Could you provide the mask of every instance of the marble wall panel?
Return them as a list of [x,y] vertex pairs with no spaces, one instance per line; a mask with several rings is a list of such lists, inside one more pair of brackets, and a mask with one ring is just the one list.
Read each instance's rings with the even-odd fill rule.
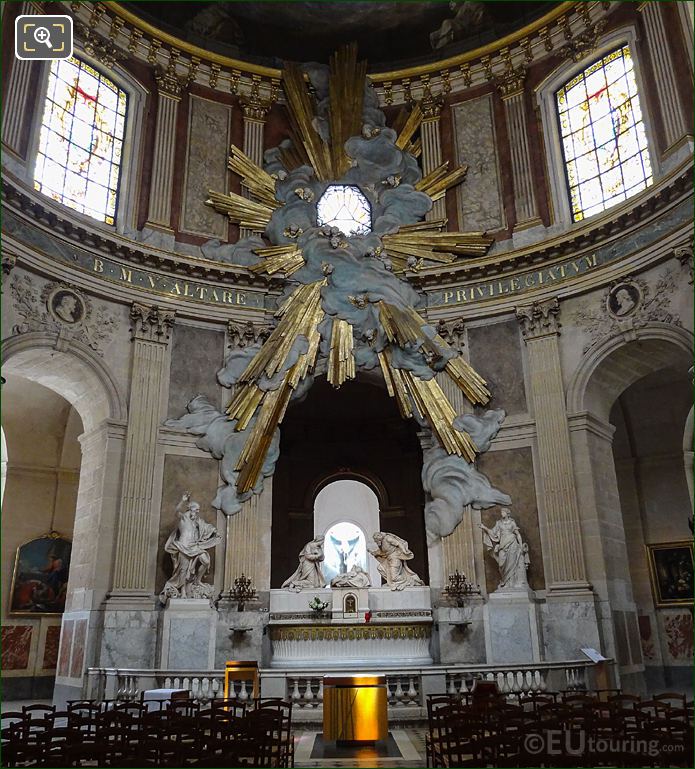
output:
[[183,203],[181,219],[181,229],[191,233],[210,237],[225,238],[227,231],[228,223],[226,218],[204,204],[210,190],[227,192],[227,164],[230,142],[231,106],[190,95],[187,164],[185,174]]
[[70,673],[71,677],[78,677],[82,675],[84,662],[87,631],[87,618],[76,620],[74,630],[72,660]]
[[469,166],[465,182],[459,186],[457,192],[458,199],[459,229],[465,231],[491,231],[503,229],[506,225],[502,196],[493,111],[492,94],[482,96],[456,105],[452,108],[457,162]]
[[54,670],[57,666],[60,637],[61,625],[52,625],[47,628],[45,639],[44,649],[42,663],[43,670]]
[[[172,572],[171,555],[165,552],[164,545],[168,536],[177,525],[176,507],[184,492],[190,492],[192,500],[200,503],[200,514],[202,519],[213,525],[217,526],[217,516],[211,504],[219,484],[218,467],[217,461],[210,457],[193,457],[169,454],[165,458],[157,560],[156,592],[159,593]],[[212,584],[215,567],[215,548],[208,551],[211,557],[211,565],[206,581]],[[221,585],[215,586],[221,590]]]
[[169,417],[180,417],[185,411],[187,402],[198,394],[204,395],[219,408],[222,402],[223,388],[217,384],[216,374],[223,364],[224,354],[224,332],[177,324],[173,328],[168,413]]
[[514,318],[508,321],[481,326],[467,327],[467,333],[470,362],[477,372],[485,379],[492,394],[489,408],[502,408],[510,415],[527,412],[527,406],[522,359],[519,323]]
[[653,633],[651,618],[647,615],[639,615],[638,622],[642,654],[645,664],[649,664],[658,661],[657,653],[655,645],[654,632]]
[[32,633],[33,629],[32,625],[15,625],[11,626],[4,626],[1,630],[1,643],[2,647],[1,662],[3,670],[22,670],[28,668]]
[[64,620],[62,627],[58,667],[57,672],[57,676],[68,676],[70,669],[70,663],[74,625],[74,620]]
[[[498,451],[490,451],[478,457],[478,467],[489,479],[493,486],[507,493],[512,497],[511,514],[520,528],[524,541],[528,543],[531,564],[528,570],[528,581],[532,589],[539,590],[545,589],[545,583],[537,504],[535,488],[532,452],[530,446]],[[485,581],[488,592],[495,590],[499,582],[499,573],[495,562],[490,555],[485,554]],[[481,511],[482,523],[490,528],[499,518],[499,506]]]
[[643,662],[637,618],[636,612],[628,611],[625,615],[627,636],[631,659],[633,664],[642,664]]
[[627,634],[625,626],[625,611],[613,610],[612,613],[615,632],[615,638],[618,664],[623,665],[630,665],[630,657]]

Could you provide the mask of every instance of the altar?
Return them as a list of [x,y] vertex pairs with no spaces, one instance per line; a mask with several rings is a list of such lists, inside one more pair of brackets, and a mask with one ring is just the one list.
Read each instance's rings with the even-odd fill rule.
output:
[[[367,665],[411,666],[432,664],[430,645],[433,620],[429,587],[420,586],[393,591],[387,587],[354,589],[325,588],[293,593],[286,590],[271,590],[270,601],[269,633],[271,642],[271,667],[286,668],[312,668],[322,666],[352,668]],[[320,612],[308,608],[314,598],[326,606]]]

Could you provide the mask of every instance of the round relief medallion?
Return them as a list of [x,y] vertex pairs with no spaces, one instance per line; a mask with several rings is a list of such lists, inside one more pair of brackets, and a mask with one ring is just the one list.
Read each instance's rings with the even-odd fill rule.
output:
[[48,298],[47,303],[49,311],[54,318],[60,322],[69,325],[75,326],[80,324],[84,319],[86,312],[85,302],[81,296],[72,290],[60,287],[51,292]]
[[631,281],[622,281],[611,288],[608,294],[606,302],[608,312],[614,317],[620,319],[630,316],[637,308],[641,302],[642,298],[642,294],[638,285]]

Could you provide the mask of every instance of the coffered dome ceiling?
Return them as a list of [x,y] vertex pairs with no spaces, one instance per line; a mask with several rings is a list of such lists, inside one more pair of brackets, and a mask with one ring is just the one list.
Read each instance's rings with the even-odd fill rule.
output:
[[[372,69],[385,64],[423,62],[475,48],[515,31],[552,10],[559,3],[553,2],[405,2],[336,2],[299,0],[291,2],[145,2],[141,0],[123,5],[156,26],[196,45],[225,54],[276,66],[284,59],[299,61],[325,61],[340,44],[356,40],[359,46],[359,55],[369,60]],[[451,21],[442,37],[436,33],[447,20]],[[446,35],[453,23],[455,34]]]

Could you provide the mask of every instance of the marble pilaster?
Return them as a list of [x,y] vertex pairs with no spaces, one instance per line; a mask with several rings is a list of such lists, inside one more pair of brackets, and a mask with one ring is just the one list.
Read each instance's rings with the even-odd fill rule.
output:
[[511,155],[512,175],[516,216],[515,229],[525,229],[540,223],[534,186],[526,120],[526,112],[524,103],[523,76],[517,76],[505,80],[500,84],[499,89],[504,105]]
[[5,91],[6,95],[2,117],[2,141],[4,145],[19,155],[21,147],[22,132],[27,111],[29,90],[31,74],[34,63],[29,60],[21,60],[14,57]]
[[588,586],[583,555],[576,487],[574,478],[558,343],[560,306],[557,298],[517,308],[517,317],[520,322],[527,349],[531,399],[536,423],[539,468],[542,490],[544,522],[547,533],[548,588],[550,592],[568,590],[587,590]]
[[647,44],[650,54],[658,87],[654,89],[660,106],[660,112],[663,122],[667,150],[677,143],[687,132],[683,108],[678,93],[675,68],[672,60],[664,17],[663,3],[655,2],[644,2],[639,7],[644,19]]
[[157,434],[161,420],[161,395],[164,381],[167,374],[166,355],[175,313],[157,307],[134,303],[131,309],[133,344],[133,356],[129,410],[129,421],[126,442],[120,513],[118,525],[116,556],[112,595],[149,596],[153,591],[148,560],[150,540],[151,519],[153,512],[153,492]]
[[[265,120],[271,104],[253,96],[240,98],[242,107],[244,132],[243,145],[243,151],[253,162],[262,168],[263,162],[264,136]],[[248,228],[240,228],[240,238],[251,236],[255,231]],[[248,197],[247,189],[242,186],[242,193]]]
[[[441,97],[434,97],[430,94],[428,98],[423,99],[421,105],[423,116],[420,132],[421,136],[422,152],[421,158],[423,171],[423,175],[429,174],[442,164],[442,154],[440,124],[440,120],[443,103]],[[428,221],[444,219],[446,214],[445,196],[433,202],[433,208],[425,215]]]
[[159,70],[156,76],[158,88],[157,112],[148,216],[147,225],[171,230],[172,195],[175,161],[176,128],[179,103],[183,92],[189,81],[175,73],[175,60],[166,71]]

